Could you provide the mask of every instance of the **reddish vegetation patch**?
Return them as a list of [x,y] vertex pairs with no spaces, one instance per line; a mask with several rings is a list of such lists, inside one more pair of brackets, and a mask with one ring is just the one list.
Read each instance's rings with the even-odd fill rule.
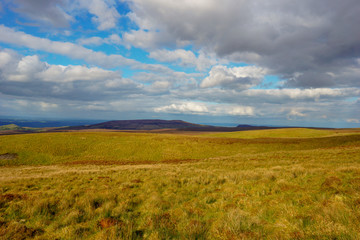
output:
[[105,218],[101,219],[98,223],[98,226],[104,229],[104,228],[108,228],[116,225],[123,225],[123,222],[115,219],[113,218]]
[[0,154],[0,159],[7,160],[12,160],[17,158],[18,156],[18,154],[14,153],[6,153],[4,154]]
[[112,179],[110,177],[106,176],[99,176],[98,179]]
[[334,188],[340,186],[342,183],[341,179],[339,179],[339,178],[335,176],[332,176],[325,179],[325,180],[321,186],[323,188]]
[[143,183],[143,181],[139,179],[135,179],[130,182],[134,183]]
[[241,194],[237,194],[233,197],[236,198],[240,198],[247,197],[247,195],[242,193]]
[[303,239],[304,235],[303,233],[299,231],[296,231],[291,234],[292,235],[292,239]]
[[358,206],[360,205],[360,198],[359,198],[355,200],[354,203],[357,207]]
[[355,178],[350,181],[350,182],[356,189],[360,190],[360,178]]
[[26,195],[16,194],[3,194],[5,195],[0,195],[0,200],[12,201],[13,200],[19,200],[26,199],[27,197]]
[[38,235],[44,234],[44,230],[40,229],[38,229],[30,228],[22,224],[14,223],[9,223],[1,222],[0,225],[0,239],[6,235],[9,237],[5,239],[26,239],[33,238]]

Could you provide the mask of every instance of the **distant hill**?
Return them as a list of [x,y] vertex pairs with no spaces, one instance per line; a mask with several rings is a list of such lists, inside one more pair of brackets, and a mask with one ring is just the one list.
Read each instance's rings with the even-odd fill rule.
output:
[[9,125],[4,125],[0,126],[0,131],[9,130],[23,130],[25,129],[14,124],[7,124]]
[[144,120],[124,120],[110,121],[102,123],[90,125],[70,127],[64,128],[62,130],[71,130],[94,129],[105,129],[128,130],[146,130],[167,129],[178,129],[195,128],[199,128],[210,127],[206,125],[195,124],[187,122],[180,120],[170,120],[148,119]]
[[72,127],[59,128],[60,131],[67,130],[78,130],[95,129],[130,130],[144,130],[142,131],[155,130],[168,129],[184,131],[193,131],[216,132],[226,132],[241,131],[250,130],[269,129],[273,129],[273,127],[258,126],[244,125],[240,125],[236,127],[223,127],[207,125],[196,124],[187,122],[180,120],[171,120],[149,119],[145,119],[143,120],[122,120],[110,121],[96,124],[79,126],[70,126]]
[[0,128],[0,135],[15,134],[28,133],[37,132],[41,131],[41,129],[25,127],[21,127],[15,124],[9,124],[5,125],[1,125]]
[[245,124],[241,124],[236,126],[239,128],[244,128],[253,127],[255,126]]

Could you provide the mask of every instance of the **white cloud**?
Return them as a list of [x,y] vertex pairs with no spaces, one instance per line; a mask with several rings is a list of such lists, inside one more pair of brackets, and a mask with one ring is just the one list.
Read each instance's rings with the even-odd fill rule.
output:
[[84,38],[78,39],[77,42],[81,45],[92,45],[97,46],[103,44],[103,42],[104,42],[102,38],[98,37],[94,36],[96,37]]
[[93,15],[92,20],[97,26],[98,31],[99,30],[107,30],[116,27],[117,22],[120,17],[120,15],[114,6],[116,6],[115,5],[114,1],[108,0],[80,0],[79,2],[81,7],[86,9],[90,12],[89,13]]
[[154,111],[157,112],[175,113],[192,114],[203,114],[208,113],[208,108],[203,103],[189,102],[185,102],[183,103],[175,104],[171,104],[167,106],[159,107],[155,108]]
[[98,46],[104,44],[115,44],[117,45],[122,44],[122,40],[119,35],[115,34],[112,34],[106,38],[95,37],[85,38],[81,38],[77,40],[77,43],[81,45],[94,46]]
[[268,101],[279,101],[279,103],[289,100],[300,101],[310,101],[308,100],[314,101],[327,100],[333,98],[345,98],[353,96],[360,94],[360,89],[354,88],[334,88],[336,89],[328,88],[302,89],[296,88],[292,89],[288,88],[282,89],[250,89],[242,92],[242,96],[246,97],[260,98],[263,100],[268,99]]
[[107,68],[112,68],[122,66],[129,66],[136,69],[142,69],[154,71],[168,71],[166,72],[173,71],[168,68],[164,66],[160,65],[152,64],[145,64],[132,59],[129,59],[117,54],[107,55],[102,52],[97,52],[79,45],[72,43],[68,42],[52,41],[48,39],[36,37],[25,33],[24,32],[16,31],[3,25],[0,25],[0,42],[3,42],[27,47],[32,49],[39,50],[62,55],[67,56],[74,59],[83,59],[89,63],[96,64],[102,67]]
[[209,76],[205,78],[202,82],[200,86],[203,88],[207,88],[212,87],[219,86],[227,88],[247,89],[258,84],[262,81],[264,77],[267,72],[265,69],[253,66],[238,67],[228,68],[225,66],[219,65],[214,67],[209,71]]
[[287,114],[288,119],[292,119],[294,117],[305,117],[308,115],[304,113],[303,113],[296,109],[292,109],[288,114],[288,116]]
[[171,85],[172,84],[168,81],[157,81],[153,82],[151,86],[147,88],[147,91],[154,93],[162,93],[166,92],[170,89]]
[[179,62],[184,65],[195,65],[197,59],[195,55],[192,51],[181,49],[179,49],[172,51],[164,49],[161,49],[150,52],[149,57],[157,60],[163,62]]
[[34,109],[42,111],[56,110],[59,106],[58,104],[50,102],[41,101],[33,100],[35,101],[20,99],[12,101],[11,102],[10,106],[16,108],[20,110],[29,109]]
[[31,56],[26,56],[22,58],[19,62],[17,67],[17,71],[21,74],[27,75],[25,74],[31,74],[36,73],[43,70],[46,66],[46,64],[40,61],[39,57],[35,55]]
[[170,46],[167,42],[168,37],[166,36],[162,36],[158,34],[155,32],[151,32],[140,30],[132,30],[128,32],[126,32],[122,35],[123,41],[123,43],[127,48],[131,48],[133,46],[138,48],[147,49],[157,48],[159,44],[160,45],[166,46]]
[[[35,56],[26,56],[21,58],[16,64],[16,68],[10,69],[12,68],[8,68],[0,67],[3,73],[1,75],[6,79],[12,81],[21,82],[25,82],[30,80],[28,79],[33,79],[37,73],[41,72],[42,71],[46,68],[46,63],[41,62],[38,57],[39,56],[33,55]],[[17,61],[15,59],[11,59],[12,63],[13,62]]]
[[352,123],[360,123],[360,120],[358,119],[346,119],[347,122]]
[[182,114],[208,115],[221,116],[225,115],[242,116],[251,116],[255,115],[254,112],[254,108],[249,106],[244,106],[224,104],[213,104],[198,102],[181,102],[179,103],[175,103],[165,106],[155,108],[154,111],[157,112],[173,113]]
[[10,53],[3,51],[1,52],[0,53],[0,67],[4,67],[5,65],[9,64],[12,59],[12,55],[11,57]]
[[245,106],[238,106],[234,107],[230,109],[229,108],[228,114],[232,115],[249,116],[253,116],[254,114],[254,109],[251,107],[247,106],[243,107]]
[[46,111],[54,109],[58,107],[58,105],[54,103],[40,102],[36,103],[39,105],[41,110]]
[[42,62],[37,55],[20,57],[16,55],[0,51],[0,62],[12,62],[15,66],[5,66],[5,64],[0,64],[1,77],[5,81],[32,82],[30,81],[57,82],[62,83],[66,82],[81,81],[94,81],[115,78],[120,78],[119,73],[95,67],[90,68],[85,66],[71,65],[66,66],[60,65],[51,65],[45,62]]
[[173,50],[159,49],[150,52],[149,57],[157,60],[161,62],[166,62],[178,64],[185,67],[196,67],[197,70],[202,71],[213,65],[217,63],[215,56],[210,56],[205,54],[204,51],[200,51],[198,58],[192,51],[188,50],[180,49]]
[[85,81],[94,81],[114,78],[119,77],[117,73],[99,68],[97,67],[93,67],[89,68],[84,66],[74,66],[70,65],[66,66],[58,65],[48,65],[45,71],[39,72],[38,76],[44,81],[57,82],[62,82]]
[[122,40],[119,35],[115,34],[111,34],[106,40],[106,42],[113,44],[122,44]]

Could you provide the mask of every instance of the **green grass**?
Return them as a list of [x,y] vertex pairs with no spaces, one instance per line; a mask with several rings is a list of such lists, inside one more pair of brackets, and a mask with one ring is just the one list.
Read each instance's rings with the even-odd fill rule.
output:
[[25,127],[21,127],[14,124],[9,124],[7,125],[1,125],[0,127],[0,131],[13,131],[30,132],[39,132],[44,130],[40,128]]
[[[1,153],[17,153],[18,159],[1,159],[0,176],[0,239],[214,239],[360,239],[360,135],[356,131],[315,138],[270,138],[248,139],[160,134],[108,133],[48,133],[4,136],[0,137]],[[125,164],[103,165],[107,161]],[[74,161],[81,164],[67,164]]]
[[[103,162],[136,163],[198,160],[212,158],[226,157],[238,155],[278,151],[290,151],[300,149],[309,149],[320,148],[324,146],[328,147],[346,144],[353,141],[358,142],[360,134],[350,135],[341,135],[328,138],[319,138],[289,139],[285,138],[267,139],[242,139],[228,138],[222,137],[228,135],[241,134],[243,133],[229,133],[219,134],[219,137],[203,136],[205,135],[194,136],[163,134],[137,133],[102,132],[91,132],[87,133],[81,132],[70,133],[49,133],[3,136],[0,136],[0,154],[10,153],[19,155],[16,159],[0,159],[0,165],[20,165],[24,164],[35,165],[46,165],[58,163],[81,162]],[[272,131],[274,135],[278,134],[279,130],[264,130],[265,137]],[[258,135],[260,131],[254,131]],[[252,134],[248,132],[244,134]]]
[[333,136],[346,135],[351,134],[355,134],[360,130],[354,129],[352,133],[351,131],[342,129],[338,130],[314,129],[298,128],[284,128],[282,129],[258,130],[243,131],[235,132],[214,133],[208,134],[204,134],[204,136],[209,137],[239,138],[249,139],[256,138],[315,138]]
[[3,130],[22,130],[23,128],[18,126],[14,124],[9,124],[7,125],[1,125],[0,127],[0,131]]

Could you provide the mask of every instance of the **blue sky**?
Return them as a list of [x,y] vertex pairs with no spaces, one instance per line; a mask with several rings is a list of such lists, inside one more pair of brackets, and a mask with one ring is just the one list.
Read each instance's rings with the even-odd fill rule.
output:
[[80,119],[137,119],[148,118],[179,119],[200,123],[211,123],[334,127],[360,127],[360,30],[354,23],[360,22],[360,3],[355,0],[330,0],[291,2],[280,0],[269,1],[255,0],[225,0],[221,2],[214,0],[180,1],[158,0],[6,0],[0,2],[0,116],[15,116],[27,118]]

